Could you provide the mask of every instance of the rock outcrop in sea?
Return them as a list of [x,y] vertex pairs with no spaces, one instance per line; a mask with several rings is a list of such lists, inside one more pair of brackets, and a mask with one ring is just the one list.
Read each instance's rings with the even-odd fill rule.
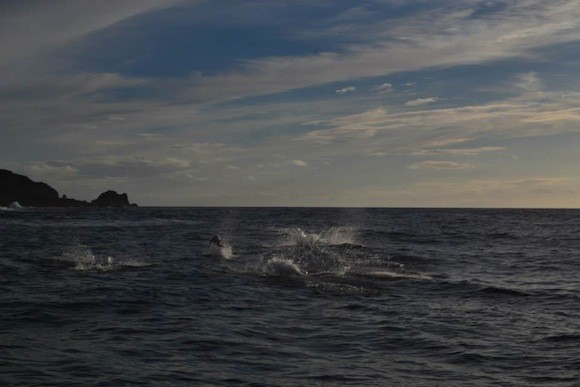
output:
[[115,191],[109,190],[99,195],[99,197],[91,202],[91,204],[96,206],[103,207],[122,207],[131,206],[128,197],[127,193],[119,194]]
[[16,202],[25,207],[119,207],[136,206],[136,204],[130,204],[127,194],[119,194],[114,191],[108,191],[103,193],[96,199],[91,202],[77,200],[68,198],[65,194],[60,197],[57,191],[46,183],[40,182],[35,182],[25,176],[17,174],[7,170],[0,169],[0,206],[8,207],[11,203]]

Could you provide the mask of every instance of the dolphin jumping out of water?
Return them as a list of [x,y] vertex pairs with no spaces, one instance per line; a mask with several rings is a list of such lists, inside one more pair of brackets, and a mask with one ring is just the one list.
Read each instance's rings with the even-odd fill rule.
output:
[[214,246],[217,247],[224,247],[224,245],[223,245],[220,237],[216,234],[211,237],[209,244],[210,247]]
[[224,258],[229,259],[233,258],[232,247],[227,243],[223,243],[219,235],[215,234],[211,238],[209,242],[209,255],[218,256]]

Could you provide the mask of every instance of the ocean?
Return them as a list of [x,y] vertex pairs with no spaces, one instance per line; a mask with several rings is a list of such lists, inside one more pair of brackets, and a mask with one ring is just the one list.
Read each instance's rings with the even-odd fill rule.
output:
[[[289,208],[129,208],[125,209],[32,209],[0,211],[0,385],[165,386],[215,385],[282,386],[580,386],[580,210]],[[213,234],[219,234],[225,247],[211,249],[207,243]]]

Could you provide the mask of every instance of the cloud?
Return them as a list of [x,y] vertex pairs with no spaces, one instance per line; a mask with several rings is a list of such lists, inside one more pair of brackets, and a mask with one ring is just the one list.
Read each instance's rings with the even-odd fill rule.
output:
[[[190,169],[192,165],[190,161],[172,157],[160,157],[156,158],[140,156],[106,156],[97,158],[79,159],[72,161],[67,164],[59,161],[53,161],[41,166],[33,165],[30,169],[40,172],[46,172],[50,166],[54,169],[69,170],[74,173],[79,178],[96,178],[115,177],[126,178],[145,177],[152,178],[157,176]],[[68,164],[75,165],[71,168]]]
[[[370,20],[364,18],[357,22],[362,28],[356,44],[344,45],[338,52],[322,52],[314,55],[296,56],[274,56],[235,62],[238,66],[210,76],[199,74],[178,82],[168,82],[160,87],[165,90],[175,88],[182,96],[191,100],[209,102],[260,94],[270,94],[319,84],[435,67],[487,62],[491,60],[529,56],[532,50],[554,44],[577,41],[580,37],[580,7],[574,0],[560,1],[548,7],[538,0],[507,3],[505,8],[493,14],[493,18],[474,17],[480,4],[473,2],[431,8],[403,17],[390,19],[387,26],[382,19]],[[15,7],[0,20],[14,24],[12,32],[4,37],[11,43],[2,45],[10,61],[18,62],[19,48],[24,47],[26,52],[33,55],[59,47],[66,42],[78,40],[134,16],[175,5],[175,1],[145,1],[141,2],[119,1],[113,5],[97,3],[89,5],[68,0],[60,2],[58,7],[42,5]],[[70,17],[70,9],[82,10],[75,19]],[[27,31],[32,24],[33,30]]]
[[55,162],[47,162],[45,163],[37,163],[30,165],[26,170],[34,176],[47,176],[64,178],[65,177],[70,177],[79,173],[79,169],[65,163]]
[[468,138],[463,138],[459,137],[461,138],[447,138],[431,140],[424,144],[425,149],[426,148],[433,148],[451,145],[466,142],[472,139]]
[[[476,153],[499,151],[501,147],[485,147],[475,148],[461,147],[461,151],[447,146],[482,138],[495,141],[510,138],[541,136],[551,134],[577,132],[580,119],[580,107],[577,103],[580,93],[576,93],[576,98],[563,97],[561,93],[543,91],[540,101],[526,92],[509,99],[479,104],[457,106],[448,108],[420,109],[409,111],[397,110],[395,106],[367,110],[363,112],[318,121],[319,128],[300,136],[299,139],[319,143],[373,139],[368,145],[374,148],[381,147],[404,153],[439,153],[472,155]],[[432,148],[441,150],[429,151]]]
[[439,98],[433,97],[430,97],[426,98],[421,98],[413,100],[408,101],[404,103],[405,106],[409,106],[413,107],[420,106],[432,103],[437,101],[441,99]]
[[522,122],[531,124],[534,123],[539,124],[546,123],[569,122],[580,122],[580,108],[572,108],[566,109],[556,108],[552,110],[539,111],[535,114],[530,114],[530,116],[522,119]]
[[191,167],[191,162],[187,160],[177,159],[179,158],[168,157],[161,161],[162,162],[157,162],[157,165],[163,167],[170,167],[178,169],[185,169]]
[[423,161],[421,162],[415,163],[408,166],[408,169],[416,169],[439,170],[456,170],[467,169],[473,167],[469,164],[465,163],[461,163],[449,161]]
[[454,156],[477,156],[485,152],[490,152],[501,151],[507,149],[504,147],[477,147],[475,148],[450,148],[446,149],[442,148],[427,149],[423,149],[412,152],[411,155],[420,156],[445,155]]
[[292,160],[292,164],[293,164],[297,166],[303,167],[307,167],[308,165],[308,163],[302,160]]
[[531,178],[511,179],[474,179],[466,181],[430,181],[417,184],[417,186],[430,190],[442,191],[469,194],[485,195],[494,194],[521,193],[542,193],[549,189],[561,189],[571,182],[570,178],[556,177],[529,177]]
[[537,73],[533,72],[528,72],[519,75],[514,83],[516,87],[528,92],[533,92],[541,90],[544,88],[543,82],[540,78]]
[[523,0],[509,3],[501,10],[493,13],[493,17],[474,17],[480,2],[466,2],[420,11],[409,16],[391,20],[385,25],[384,20],[376,21],[362,31],[360,42],[346,46],[339,52],[322,52],[314,55],[298,56],[278,56],[249,60],[241,63],[240,68],[207,77],[202,76],[191,87],[191,95],[200,98],[221,100],[251,95],[275,93],[319,84],[392,74],[396,72],[421,70],[428,68],[472,64],[480,64],[511,58],[524,58],[538,54],[537,49],[552,45],[578,41],[580,37],[580,5],[574,0],[561,0],[549,5],[539,0]]
[[310,141],[320,143],[324,143],[336,141],[343,139],[361,139],[374,137],[381,126],[381,124],[388,120],[389,116],[386,110],[382,108],[378,108],[357,114],[334,118],[327,121],[321,121],[318,123],[331,127],[328,129],[323,129],[312,131],[299,138],[299,140]]
[[[150,81],[144,79],[140,79],[122,76],[114,73],[81,73],[83,74],[65,75],[56,75],[22,83],[5,84],[0,90],[0,98],[7,99],[11,99],[15,101],[23,100],[27,103],[34,101],[45,101],[48,99],[66,99],[84,97],[102,91],[124,89],[147,85]],[[112,115],[112,120],[118,119],[118,116]]]
[[390,83],[384,83],[381,85],[376,87],[375,90],[377,90],[381,92],[382,93],[387,93],[393,91],[393,85]]
[[348,87],[347,87],[340,89],[335,90],[335,93],[341,95],[348,94],[346,93],[351,93],[356,91],[356,88],[352,86]]
[[0,70],[9,71],[13,77],[17,75],[25,78],[30,78],[35,76],[31,69],[55,70],[61,63],[53,57],[56,50],[64,47],[69,44],[80,40],[97,31],[104,29],[129,18],[151,11],[172,6],[178,2],[174,0],[147,0],[136,2],[128,0],[93,2],[80,2],[73,0],[64,0],[57,3],[51,3],[39,1],[31,2],[12,2],[12,4],[3,4],[0,16],[0,23],[5,31],[11,31],[0,35],[0,45],[3,49],[0,53]]

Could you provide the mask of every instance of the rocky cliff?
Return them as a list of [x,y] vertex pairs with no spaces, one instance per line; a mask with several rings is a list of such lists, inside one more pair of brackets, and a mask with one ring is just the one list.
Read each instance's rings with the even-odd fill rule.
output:
[[17,174],[7,170],[0,169],[0,206],[9,206],[12,202],[17,202],[26,207],[120,207],[131,206],[127,194],[118,194],[113,191],[107,191],[91,202],[91,203],[68,198],[64,195],[60,198],[57,191],[45,183],[39,182],[35,182],[25,176]]

